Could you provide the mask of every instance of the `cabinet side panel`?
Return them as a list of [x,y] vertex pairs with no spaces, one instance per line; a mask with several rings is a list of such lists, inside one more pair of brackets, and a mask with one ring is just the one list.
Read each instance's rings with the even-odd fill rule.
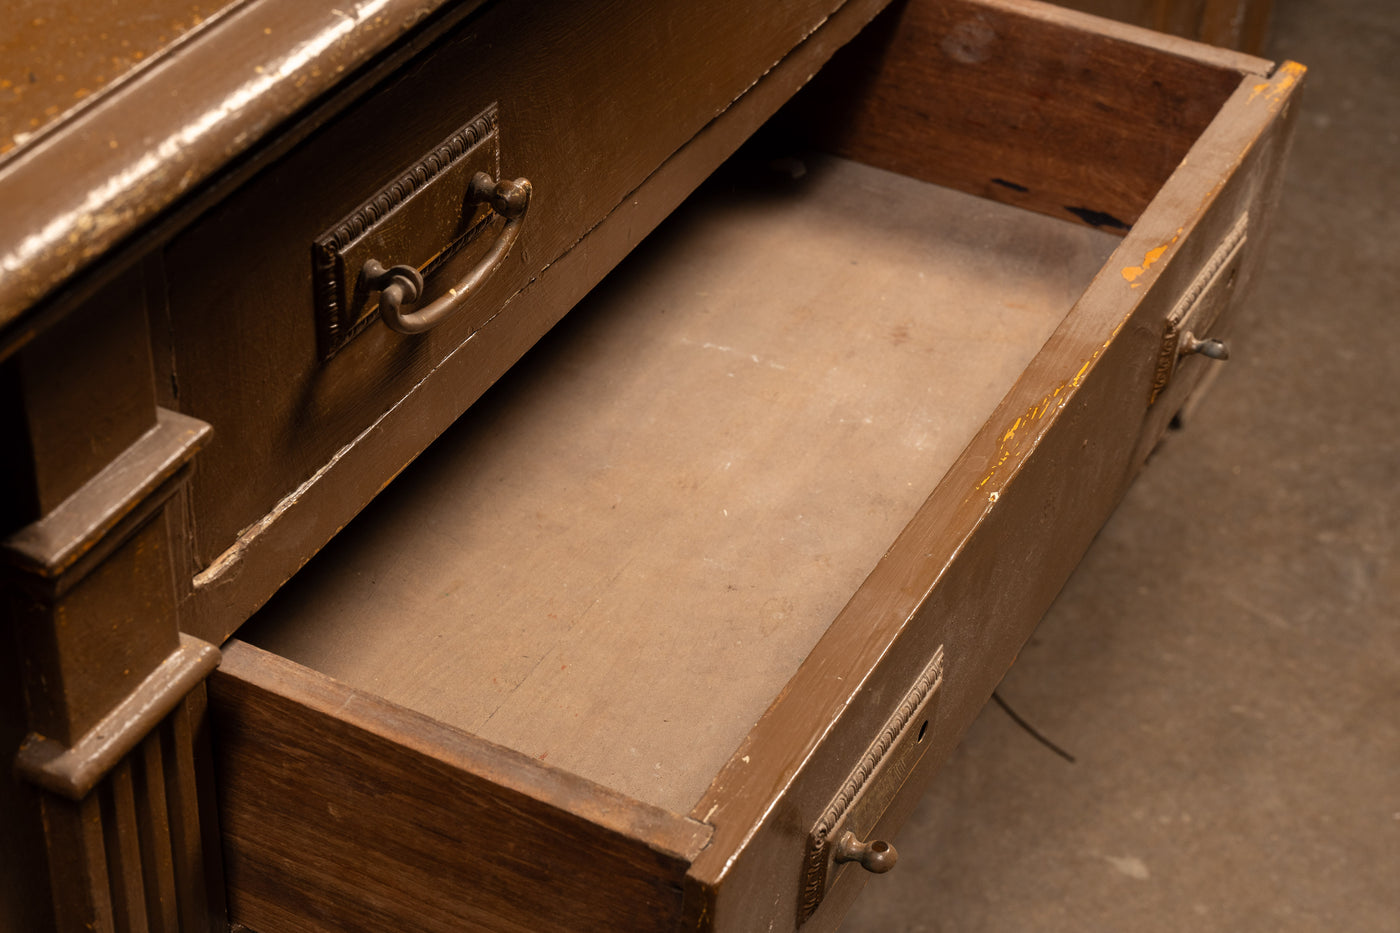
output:
[[[45,843],[39,812],[39,792],[12,769],[8,769],[0,778],[0,930],[47,930],[52,926],[51,906],[47,897],[34,894],[48,890],[49,881],[45,859],[34,855],[43,852]],[[27,731],[19,667],[11,632],[0,630],[0,747],[8,750],[18,747]]]

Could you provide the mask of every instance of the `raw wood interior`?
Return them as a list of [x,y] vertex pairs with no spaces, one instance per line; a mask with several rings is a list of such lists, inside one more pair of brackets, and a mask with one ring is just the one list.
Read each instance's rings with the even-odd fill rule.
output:
[[1116,238],[840,159],[788,160],[760,180],[730,175],[711,182],[308,566],[242,633],[247,640],[348,683],[677,813],[690,808],[1102,265]]
[[1131,27],[1091,20],[1053,6],[1009,0],[948,0],[937,3],[895,3],[834,59],[790,111],[820,148],[881,168],[1120,234],[1131,227],[1246,73],[1262,72],[1270,63],[1236,53],[1175,41]]

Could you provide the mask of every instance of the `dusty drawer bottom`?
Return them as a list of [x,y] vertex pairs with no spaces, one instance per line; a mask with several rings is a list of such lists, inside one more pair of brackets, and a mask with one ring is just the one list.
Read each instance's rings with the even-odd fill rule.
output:
[[[628,901],[638,929],[665,928],[658,916],[683,910],[685,866],[710,836],[705,822],[687,816],[756,722],[1083,291],[1118,240],[1096,232],[834,158],[809,159],[801,176],[737,172],[712,182],[330,546],[241,633],[215,686],[234,915],[259,931],[377,928],[345,917],[380,899],[413,905],[425,930],[489,921],[504,929],[626,928],[608,910]],[[881,687],[892,710],[912,682]],[[374,885],[346,881],[370,871]]]
[[353,525],[242,637],[270,651],[467,731],[674,812],[686,812],[1044,342],[1111,250],[1116,238],[841,160],[821,159],[800,179],[711,185]]

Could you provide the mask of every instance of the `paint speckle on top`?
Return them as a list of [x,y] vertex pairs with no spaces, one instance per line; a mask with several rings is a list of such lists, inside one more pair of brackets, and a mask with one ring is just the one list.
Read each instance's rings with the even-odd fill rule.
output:
[[[78,107],[110,85],[157,61],[171,45],[196,30],[209,13],[186,0],[144,0],[137,16],[134,10],[121,11],[134,4],[121,4],[101,17],[101,30],[95,30],[91,0],[53,0],[45,5],[45,16],[8,24],[0,40],[0,154],[22,147],[34,133],[66,119],[71,109]],[[237,0],[220,0],[214,6],[216,12],[234,4]]]

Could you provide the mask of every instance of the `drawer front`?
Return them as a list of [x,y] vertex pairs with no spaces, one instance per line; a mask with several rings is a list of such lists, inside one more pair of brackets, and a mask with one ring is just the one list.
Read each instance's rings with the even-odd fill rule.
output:
[[463,930],[576,933],[677,930],[683,907],[683,872],[710,835],[702,824],[645,805],[347,686],[252,645],[231,641],[209,686],[230,918],[262,933],[382,933],[393,930],[452,933]]
[[[635,0],[581,4],[499,2],[468,21],[380,88],[256,177],[168,246],[164,262],[173,328],[174,390],[180,408],[214,424],[217,436],[199,465],[193,488],[199,564],[207,566],[323,468],[490,319],[510,320],[509,300],[578,243],[661,164],[822,22],[839,0],[785,0],[734,16],[733,3],[695,0],[658,5]],[[446,191],[477,172],[530,181],[531,197],[511,248],[462,305],[426,334],[400,335],[373,319],[377,292],[354,294],[363,257],[422,268],[428,274],[420,307],[444,295],[474,269],[509,224],[482,214],[455,226],[440,210],[416,210],[428,198],[420,190],[392,218],[381,217],[404,190],[431,172],[464,131],[464,157],[431,182]],[[326,265],[327,243],[356,222],[379,231],[402,223],[428,230],[392,231],[375,246],[399,244],[380,257],[352,242],[363,230],[342,237],[344,269],[340,286],[354,307],[329,338],[326,281],[313,273]],[[469,133],[474,122],[489,113],[489,139]],[[387,461],[379,467],[381,484],[404,465]],[[497,365],[504,369],[519,352],[512,348]],[[347,502],[342,522],[364,503]],[[473,400],[464,392],[458,412]],[[447,192],[460,206],[463,192]]]

